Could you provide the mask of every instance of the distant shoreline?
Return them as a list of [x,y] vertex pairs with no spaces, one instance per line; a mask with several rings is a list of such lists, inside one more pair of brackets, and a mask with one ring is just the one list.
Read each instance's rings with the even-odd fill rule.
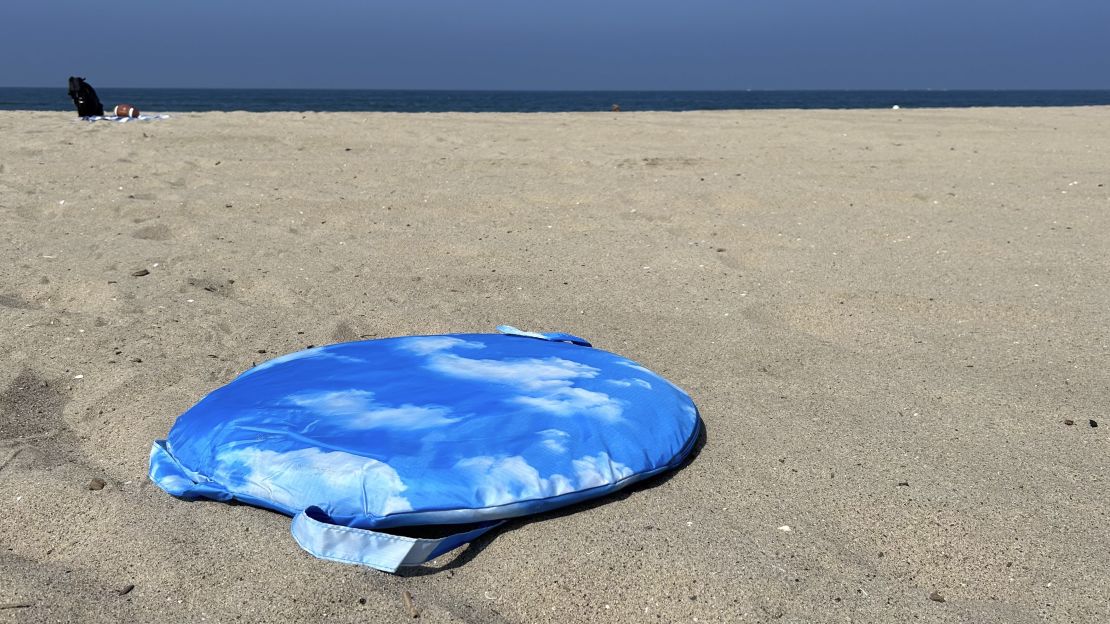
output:
[[[96,89],[107,107],[124,101],[145,110],[171,112],[238,111],[255,112],[485,112],[514,113],[543,112],[610,112],[615,104],[624,112],[643,111],[843,109],[937,108],[1036,107],[1110,106],[1110,90],[945,91],[925,90],[844,91],[840,90],[774,91],[462,91],[252,89],[134,89],[105,87]],[[0,87],[0,110],[73,111],[65,87],[44,88]]]

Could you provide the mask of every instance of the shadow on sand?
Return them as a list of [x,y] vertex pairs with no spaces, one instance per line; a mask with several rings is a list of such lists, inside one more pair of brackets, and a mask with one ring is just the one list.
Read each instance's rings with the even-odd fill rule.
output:
[[[528,524],[553,520],[572,514],[592,509],[596,507],[621,501],[639,492],[652,489],[667,482],[682,470],[695,461],[708,439],[707,425],[699,418],[700,423],[699,432],[692,449],[682,463],[675,468],[636,483],[606,496],[543,513],[510,519],[502,526],[485,534],[456,551],[458,554],[440,566],[425,565],[400,568],[395,575],[402,577],[415,577],[432,575],[458,568],[473,560],[491,543],[500,535],[516,530]],[[420,531],[418,536],[415,532],[403,531],[405,535],[413,537],[432,537],[438,534],[462,532],[478,525],[453,525],[449,527],[426,527],[427,531]],[[450,553],[440,557],[449,557]]]

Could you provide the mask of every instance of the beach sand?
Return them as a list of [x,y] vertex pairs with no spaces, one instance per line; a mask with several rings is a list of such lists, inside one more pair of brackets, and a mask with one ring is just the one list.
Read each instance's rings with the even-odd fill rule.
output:
[[[425,622],[1110,622],[1110,372],[1110,109],[1090,108],[557,114],[177,114],[163,121],[87,124],[66,113],[0,113],[0,622],[389,622],[409,619],[401,594],[409,590]],[[500,322],[535,331],[568,331],[650,366],[692,393],[707,426],[706,445],[683,470],[597,504],[510,525],[464,550],[398,576],[312,558],[290,538],[288,517],[248,506],[178,501],[147,480],[148,449],[192,403],[255,363],[311,345],[397,335],[491,330]]]

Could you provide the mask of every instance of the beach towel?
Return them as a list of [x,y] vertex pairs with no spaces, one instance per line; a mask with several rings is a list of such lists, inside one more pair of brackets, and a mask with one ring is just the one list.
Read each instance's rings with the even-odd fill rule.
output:
[[[502,326],[497,334],[458,334],[389,338],[316,347],[272,359],[249,370],[201,400],[178,418],[165,440],[156,441],[151,448],[150,479],[168,493],[184,499],[234,500],[293,515],[292,536],[314,556],[393,572],[402,566],[420,564],[470,541],[507,519],[539,513],[599,497],[680,465],[692,451],[702,427],[696,406],[684,390],[632,360],[595,348],[582,338],[562,333],[533,333]],[[433,538],[407,537],[405,532],[432,525],[445,536]]]
[[96,122],[99,121],[109,121],[121,123],[141,121],[150,121],[161,120],[170,118],[170,114],[162,114],[146,115],[144,114],[137,117],[128,117],[112,115],[103,115],[83,117],[79,117],[78,121]]

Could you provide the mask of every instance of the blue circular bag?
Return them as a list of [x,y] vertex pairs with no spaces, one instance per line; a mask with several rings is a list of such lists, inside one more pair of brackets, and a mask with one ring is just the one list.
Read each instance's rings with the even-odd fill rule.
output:
[[[534,514],[601,496],[679,465],[692,450],[701,428],[696,407],[686,393],[658,375],[625,358],[591,347],[587,341],[565,334],[537,334],[499,326],[501,333],[405,337],[330,345],[289,354],[260,364],[204,398],[178,418],[165,440],[154,442],[149,477],[166,492],[185,499],[237,500],[294,516],[292,533],[301,546],[317,557],[365,565],[392,572],[402,565],[416,565],[468,542],[508,518]],[[388,534],[380,529],[473,523],[478,527],[434,540]]]

